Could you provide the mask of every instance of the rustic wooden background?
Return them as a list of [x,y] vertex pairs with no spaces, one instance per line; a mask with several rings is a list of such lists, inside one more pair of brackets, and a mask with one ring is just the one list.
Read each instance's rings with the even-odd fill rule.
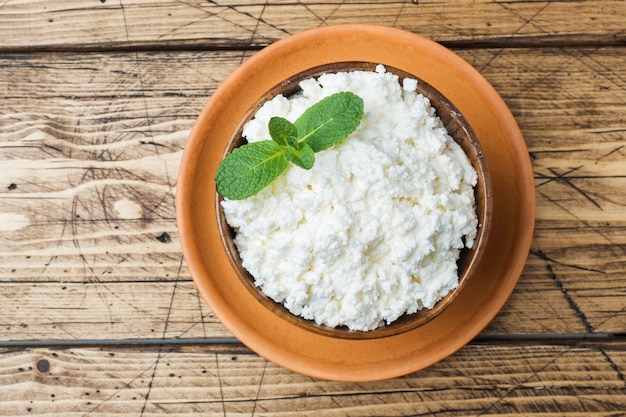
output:
[[[549,1],[435,0],[393,1],[357,0],[333,1],[65,0],[0,0],[0,372],[0,415],[75,416],[201,415],[206,416],[486,416],[491,415],[626,416],[626,15],[625,1]],[[532,247],[521,280],[504,308],[476,340],[447,359],[423,371],[391,380],[359,384],[321,381],[290,372],[260,358],[235,340],[198,296],[181,254],[175,221],[174,197],[181,154],[194,119],[218,84],[245,59],[274,41],[309,28],[342,23],[376,23],[416,32],[446,45],[480,71],[504,98],[519,123],[529,149],[536,180],[537,220]]]

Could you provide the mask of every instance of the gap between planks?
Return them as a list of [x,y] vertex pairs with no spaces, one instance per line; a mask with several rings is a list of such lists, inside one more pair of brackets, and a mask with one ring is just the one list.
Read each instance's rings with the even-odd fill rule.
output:
[[[236,337],[215,337],[213,338],[183,338],[179,339],[165,338],[125,339],[115,340],[109,339],[101,340],[95,339],[73,340],[32,340],[0,341],[0,348],[31,348],[52,347],[56,348],[75,347],[101,347],[164,346],[187,346],[210,345],[235,345],[244,346]],[[573,333],[571,334],[517,334],[476,336],[469,344],[480,344],[519,345],[523,343],[539,344],[578,345],[592,345],[598,342],[605,343],[616,343],[620,344],[626,341],[626,334],[596,333]]]
[[[266,43],[258,44],[252,44],[240,41],[213,43],[202,40],[196,41],[192,40],[186,41],[137,42],[87,43],[65,44],[61,45],[0,46],[0,53],[103,53],[138,52],[218,52],[222,51],[245,52],[256,52],[281,39],[277,38]],[[614,47],[626,47],[626,37],[615,36],[611,37],[603,36],[586,36],[580,37],[571,35],[551,36],[508,37],[499,36],[474,40],[463,39],[457,40],[433,40],[447,48],[457,50],[497,49],[522,49],[547,48],[591,48]]]

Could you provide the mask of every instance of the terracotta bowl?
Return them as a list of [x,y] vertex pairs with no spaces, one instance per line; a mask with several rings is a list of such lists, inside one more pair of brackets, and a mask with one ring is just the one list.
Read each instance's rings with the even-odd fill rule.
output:
[[[385,65],[387,71],[399,76],[401,82],[406,77],[418,79],[417,91],[429,99],[450,135],[463,149],[478,174],[478,182],[475,188],[476,209],[479,222],[478,232],[473,249],[462,249],[458,263],[459,285],[441,300],[431,309],[425,309],[410,315],[406,314],[390,324],[370,331],[352,331],[343,327],[332,328],[314,323],[293,314],[281,305],[263,294],[254,284],[254,279],[242,266],[238,251],[234,243],[235,231],[227,225],[220,203],[223,199],[216,194],[216,207],[220,236],[233,268],[246,289],[263,306],[281,319],[301,328],[327,337],[350,339],[371,339],[388,337],[412,330],[431,321],[452,304],[470,280],[474,279],[474,273],[480,259],[483,255],[491,226],[492,210],[491,180],[480,144],[468,122],[449,100],[433,87],[417,77],[395,68]],[[300,72],[270,89],[260,97],[240,121],[238,128],[234,130],[224,150],[222,159],[235,148],[245,143],[242,133],[243,127],[264,103],[279,94],[287,96],[299,91],[299,81],[317,77],[324,73],[361,70],[374,71],[377,63],[351,61],[323,65]],[[214,188],[206,192],[215,192]]]

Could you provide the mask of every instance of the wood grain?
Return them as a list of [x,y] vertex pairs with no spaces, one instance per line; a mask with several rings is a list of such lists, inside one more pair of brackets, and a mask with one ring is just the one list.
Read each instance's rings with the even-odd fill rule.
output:
[[99,1],[75,0],[53,3],[42,0],[13,0],[0,3],[0,50],[64,50],[85,49],[102,50],[116,48],[152,49],[165,48],[258,48],[297,32],[321,26],[348,23],[362,23],[386,25],[412,31],[448,44],[480,46],[491,45],[539,45],[576,44],[621,45],[626,37],[623,23],[626,18],[626,8],[622,1],[515,1],[431,0],[427,1],[357,0],[321,2],[313,1],[245,1],[234,4],[224,1],[179,1],[169,0],[149,1]]
[[[0,56],[0,85],[6,85],[4,105],[0,111],[0,262],[0,340],[51,340],[225,337],[229,335],[198,297],[180,252],[174,212],[174,197],[179,160],[189,130],[210,93],[248,54],[240,52],[164,52],[157,53],[17,54]],[[484,334],[548,334],[623,333],[626,328],[626,294],[623,290],[623,276],[626,266],[625,168],[623,163],[626,104],[623,58],[620,48],[569,49],[568,48],[460,50],[456,52],[481,71],[505,99],[522,128],[532,159],[538,198],[536,232],[527,265],[513,296]]]
[[235,415],[268,416],[410,416],[433,415],[449,417],[458,416],[499,415],[617,416],[626,406],[626,386],[623,373],[626,366],[626,346],[622,341],[606,346],[584,343],[505,345],[482,344],[470,345],[432,367],[403,377],[379,382],[357,383],[322,381],[297,374],[266,361],[238,345],[170,346],[91,348],[81,347],[0,350],[0,415],[34,416],[191,415],[216,416]]
[[[320,1],[80,0],[0,0],[0,271],[0,416],[276,416],[531,416],[538,417],[623,416],[626,409],[626,193],[626,64],[626,1],[365,0]],[[241,62],[263,46],[303,30],[340,23],[385,24],[417,33],[449,46],[483,74],[503,97],[523,130],[536,181],[537,218],[532,246],[521,279],[504,307],[479,337],[451,356],[425,370],[395,379],[365,383],[341,383],[305,377],[262,359],[236,341],[199,297],[181,253],[174,204],[180,157],[192,124],[211,93]]]

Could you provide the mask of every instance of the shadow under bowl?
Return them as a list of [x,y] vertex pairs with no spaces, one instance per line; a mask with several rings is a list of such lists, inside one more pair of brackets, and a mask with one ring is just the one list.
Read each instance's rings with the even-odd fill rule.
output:
[[[338,338],[363,340],[389,337],[412,330],[431,321],[451,305],[470,280],[480,278],[475,276],[475,270],[485,250],[491,225],[493,200],[491,181],[486,163],[478,140],[470,125],[452,103],[437,90],[419,78],[401,70],[385,65],[386,70],[398,76],[400,84],[405,77],[418,80],[416,92],[428,98],[450,136],[460,145],[477,173],[478,180],[474,190],[478,227],[476,239],[471,249],[462,249],[457,263],[458,269],[458,286],[437,302],[432,309],[424,309],[412,314],[404,314],[393,322],[369,331],[357,331],[342,327],[331,328],[303,318],[292,313],[283,306],[265,295],[254,283],[254,279],[242,265],[238,250],[234,242],[235,232],[227,223],[221,204],[223,198],[217,194],[216,207],[220,236],[233,268],[241,281],[250,293],[266,308],[282,319],[303,329],[325,336]],[[246,143],[242,135],[244,125],[253,118],[259,108],[266,102],[281,94],[288,97],[300,90],[299,83],[304,80],[318,77],[325,73],[360,71],[374,71],[378,64],[367,62],[339,62],[308,69],[280,83],[265,93],[247,113],[227,143],[223,158],[236,148]]]

